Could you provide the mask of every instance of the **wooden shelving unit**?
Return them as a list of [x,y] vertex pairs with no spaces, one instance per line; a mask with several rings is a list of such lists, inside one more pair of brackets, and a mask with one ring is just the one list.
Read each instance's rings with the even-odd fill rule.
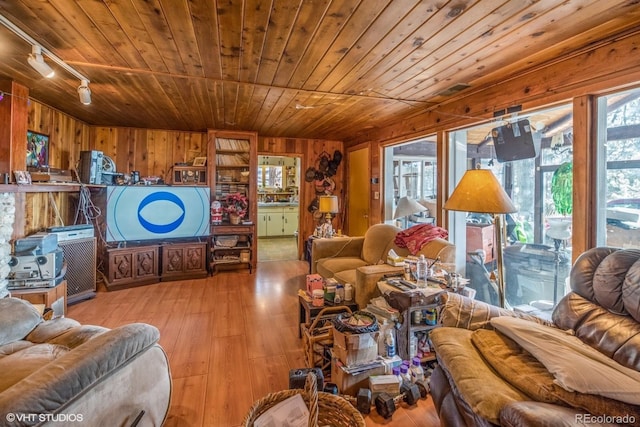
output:
[[[230,266],[247,267],[251,271],[256,267],[257,259],[256,241],[257,203],[257,184],[256,180],[257,166],[257,132],[241,132],[214,130],[208,130],[208,152],[207,156],[208,182],[211,192],[211,200],[220,202],[224,208],[226,204],[226,197],[230,194],[239,193],[248,198],[248,211],[241,224],[231,224],[227,215],[223,215],[223,223],[212,225],[210,244],[210,267],[213,273],[223,265]],[[221,234],[242,236],[242,247],[232,248],[223,248],[215,245],[215,236]],[[249,250],[249,261],[240,261],[240,254]]]

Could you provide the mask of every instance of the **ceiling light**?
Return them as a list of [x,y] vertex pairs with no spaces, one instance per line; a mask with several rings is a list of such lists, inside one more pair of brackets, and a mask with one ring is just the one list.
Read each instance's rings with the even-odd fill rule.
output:
[[80,85],[77,89],[77,91],[79,95],[80,102],[85,105],[87,105],[91,104],[91,91],[89,87],[88,88],[89,81],[84,79],[82,79]]
[[32,49],[32,53],[28,57],[28,62],[30,66],[40,73],[43,77],[50,78],[54,76],[55,72],[44,60],[41,47],[33,44]]

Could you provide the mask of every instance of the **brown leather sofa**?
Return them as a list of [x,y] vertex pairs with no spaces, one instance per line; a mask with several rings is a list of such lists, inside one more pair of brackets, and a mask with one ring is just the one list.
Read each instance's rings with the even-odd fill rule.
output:
[[[521,322],[517,319],[500,318],[500,322],[490,319],[501,316],[519,316],[527,319],[522,335],[528,335],[528,328],[550,330],[583,347],[609,363],[612,358],[617,364],[636,372],[640,371],[640,250],[620,250],[612,248],[595,248],[584,253],[575,261],[570,277],[572,291],[559,302],[548,325],[543,320],[505,310],[453,294],[445,294],[440,318],[442,327],[432,331],[431,336],[438,359],[438,365],[431,376],[431,392],[443,426],[483,426],[487,425],[522,426],[640,425],[640,405],[628,402],[640,394],[640,381],[624,388],[617,382],[612,392],[621,398],[614,399],[590,382],[599,383],[607,377],[604,370],[579,371],[574,377],[586,382],[587,391],[569,391],[561,385],[557,368],[548,366],[523,348],[518,336],[506,334],[493,329],[503,322]],[[554,363],[568,365],[570,370],[581,367],[584,359],[580,350],[555,352],[550,355]],[[547,348],[552,345],[548,342],[531,350]],[[559,330],[575,332],[573,336]]]
[[[402,271],[403,267],[396,267],[386,263],[388,253],[392,248],[399,256],[407,256],[410,252],[405,248],[400,248],[394,242],[397,233],[403,230],[393,225],[387,224],[377,224],[372,226],[366,231],[365,236],[324,239],[317,239],[313,241],[311,255],[311,272],[320,274],[325,279],[334,278],[341,283],[350,283],[354,285],[356,303],[360,308],[364,308],[372,298],[380,295],[377,287],[377,283],[384,274],[394,274]],[[455,263],[455,245],[443,239],[436,238],[422,247],[418,255],[424,254],[426,258],[432,260],[439,257],[442,263]]]

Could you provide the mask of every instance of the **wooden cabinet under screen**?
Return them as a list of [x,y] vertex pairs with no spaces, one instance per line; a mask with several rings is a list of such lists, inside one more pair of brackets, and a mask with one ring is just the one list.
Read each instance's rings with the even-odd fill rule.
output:
[[158,282],[160,278],[159,273],[159,245],[146,245],[144,246],[106,249],[107,255],[106,287],[110,290],[120,289],[129,287]]
[[188,243],[177,243],[163,244],[161,248],[162,258],[161,280],[166,281],[206,277],[208,275],[207,262],[207,242],[190,242]]

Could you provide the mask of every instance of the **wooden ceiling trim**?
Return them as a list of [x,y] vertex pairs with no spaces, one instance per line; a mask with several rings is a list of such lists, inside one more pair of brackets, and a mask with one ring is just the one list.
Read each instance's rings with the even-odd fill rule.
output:
[[335,85],[339,80],[339,76],[330,74],[348,54],[351,50],[355,50],[363,48],[357,44],[368,31],[375,31],[379,16],[382,14],[389,4],[389,0],[367,0],[360,3],[345,20],[345,24],[340,31],[339,37],[333,39],[332,43],[327,45],[326,53],[322,59],[322,62],[315,67],[305,82],[305,88],[318,89],[323,82],[330,87]]
[[331,0],[319,0],[315,2],[310,2],[302,1],[299,7],[291,36],[288,39],[283,54],[284,59],[279,62],[277,70],[270,84],[277,86],[301,86],[303,83],[295,84],[290,80],[300,65],[301,59],[307,54],[309,50],[314,48],[314,41],[319,29],[322,19],[327,13]]

